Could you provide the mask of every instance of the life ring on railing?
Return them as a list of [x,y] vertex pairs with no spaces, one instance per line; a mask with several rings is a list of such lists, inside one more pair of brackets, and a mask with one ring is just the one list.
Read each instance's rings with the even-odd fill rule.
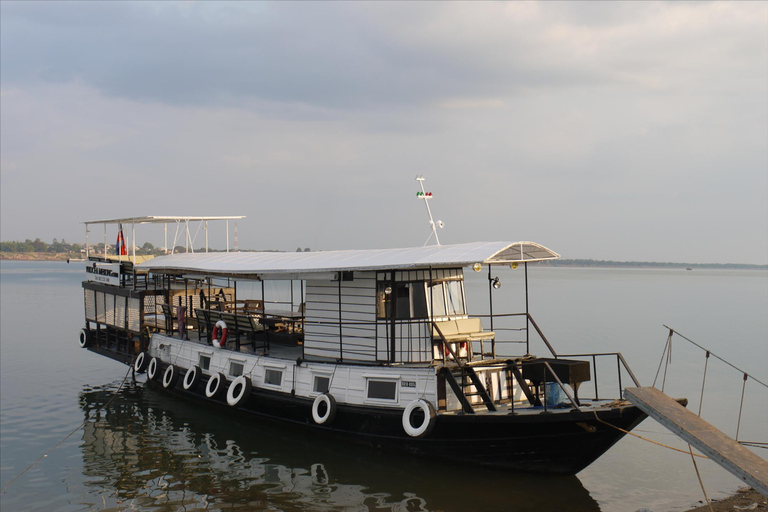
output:
[[[453,351],[456,352],[458,357],[466,357],[468,345],[466,341],[462,342],[458,342],[456,343],[458,350]],[[450,352],[446,351],[443,343],[439,343],[436,345],[439,355],[436,357],[441,357],[444,355],[448,355],[450,358]]]
[[159,361],[157,357],[153,357],[149,362],[147,369],[147,375],[150,380],[154,380],[159,374]]
[[166,369],[163,376],[162,383],[163,387],[167,389],[171,389],[175,387],[177,383],[179,378],[179,374],[178,370],[175,366],[171,364]]
[[[410,437],[423,437],[429,434],[434,426],[436,414],[435,410],[432,404],[422,399],[418,399],[410,402],[406,407],[403,413],[402,420],[402,424],[405,431]],[[423,415],[423,419],[419,425],[413,425],[413,415],[418,409]]]
[[252,383],[250,379],[244,375],[240,375],[232,382],[228,390],[226,399],[228,404],[232,407],[242,405],[246,402],[250,395],[252,387]]
[[317,396],[314,401],[312,407],[312,417],[315,423],[319,425],[332,422],[336,413],[336,402],[334,397],[328,393],[324,393]]
[[148,363],[148,356],[145,352],[141,352],[136,358],[134,362],[134,370],[138,373],[142,373],[146,371]]
[[194,391],[198,385],[201,380],[202,376],[202,372],[199,366],[195,365],[190,368],[186,373],[183,380],[182,385],[183,389],[187,391]]
[[205,393],[206,397],[215,399],[221,396],[225,387],[226,383],[226,379],[225,375],[219,372],[212,375],[208,381],[206,386]]
[[[216,323],[212,332],[212,343],[216,348],[220,348],[224,346],[226,342],[228,332],[226,323],[222,320],[216,321]],[[221,329],[221,339],[219,339],[219,329]]]

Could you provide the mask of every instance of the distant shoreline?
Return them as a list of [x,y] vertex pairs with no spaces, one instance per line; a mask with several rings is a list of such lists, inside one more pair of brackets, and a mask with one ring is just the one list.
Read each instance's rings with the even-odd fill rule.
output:
[[[685,263],[663,262],[640,262],[636,261],[628,262],[601,260],[579,259],[560,259],[537,263],[543,266],[598,268],[657,268],[680,269],[689,269],[693,270],[700,269],[761,270],[768,270],[768,265],[728,263],[724,264],[716,263]],[[0,252],[0,260],[25,261],[67,261],[68,258],[79,259],[80,255],[64,253],[44,253],[32,252],[16,253]]]

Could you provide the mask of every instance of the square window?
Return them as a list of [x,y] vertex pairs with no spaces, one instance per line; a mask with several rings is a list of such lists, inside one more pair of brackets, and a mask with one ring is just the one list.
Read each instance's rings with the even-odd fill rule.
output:
[[397,381],[386,381],[368,380],[368,392],[367,397],[370,399],[375,399],[396,400],[397,396]]
[[211,357],[207,355],[201,354],[199,356],[199,367],[204,371],[208,371],[210,368]]
[[278,370],[270,369],[266,369],[265,372],[264,383],[268,385],[281,386],[282,376],[282,371]]
[[230,376],[235,377],[241,376],[243,373],[244,364],[243,363],[231,361],[230,363],[229,374]]
[[327,393],[329,390],[330,378],[323,376],[315,376],[314,379],[313,391],[317,393]]

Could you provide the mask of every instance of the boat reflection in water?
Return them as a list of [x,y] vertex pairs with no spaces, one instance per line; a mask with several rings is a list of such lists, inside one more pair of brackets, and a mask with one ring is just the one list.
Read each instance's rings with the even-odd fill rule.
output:
[[108,510],[213,510],[237,508],[259,510],[381,510],[404,511],[443,510],[596,511],[599,507],[576,477],[527,475],[405,457],[315,437],[264,422],[249,423],[226,411],[218,415],[198,415],[194,403],[178,400],[134,382],[114,396],[115,387],[83,390],[79,400],[86,417],[82,443],[85,483],[95,505]]

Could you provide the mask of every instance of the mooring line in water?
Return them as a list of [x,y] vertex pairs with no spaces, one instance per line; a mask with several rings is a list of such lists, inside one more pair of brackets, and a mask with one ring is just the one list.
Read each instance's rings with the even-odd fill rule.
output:
[[708,506],[710,510],[710,512],[714,512],[711,503],[710,499],[708,497],[703,481],[702,481],[694,455],[691,444],[688,444],[689,450],[693,464],[700,486],[703,493]]
[[[621,428],[617,426],[607,422],[599,418],[597,411],[593,411],[594,414],[597,421],[611,427],[624,433],[635,437],[653,444],[675,451],[685,454],[689,454],[688,451],[676,448],[644,437],[634,433]],[[710,459],[706,455],[698,454],[693,455],[704,459]]]
[[[25,469],[3,487],[1,494],[5,494],[8,488],[16,481],[39,462],[45,458],[59,446],[72,436],[77,431],[84,427],[88,420],[87,418],[73,430],[36,460],[34,461]],[[125,376],[117,389],[109,400],[96,411],[98,412],[107,407],[116,397],[122,388],[133,368],[134,358],[131,362]]]

